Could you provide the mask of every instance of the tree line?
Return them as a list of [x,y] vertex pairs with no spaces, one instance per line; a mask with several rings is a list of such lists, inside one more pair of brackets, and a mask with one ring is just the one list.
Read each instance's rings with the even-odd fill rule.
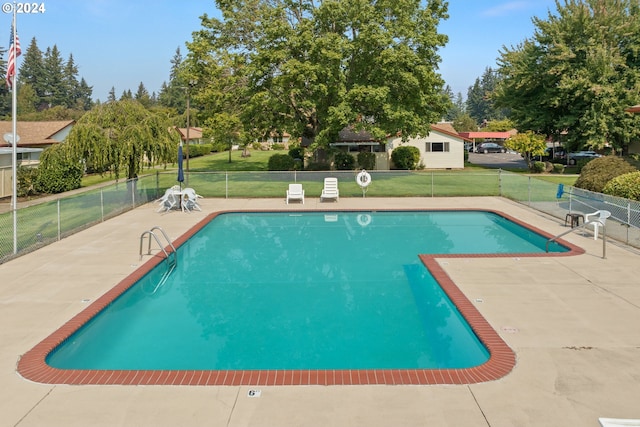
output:
[[[18,90],[17,97],[19,114],[26,119],[41,112],[55,108],[55,114],[72,115],[67,111],[76,111],[76,117],[83,112],[89,110],[93,107],[92,94],[92,87],[88,85],[84,78],[79,77],[77,65],[71,53],[66,60],[63,59],[57,45],[48,48],[43,52],[38,46],[35,36],[21,56],[22,60],[19,69],[17,86]],[[0,116],[9,117],[11,110],[11,94],[4,84],[0,92]],[[2,60],[3,74],[6,69],[6,62]]]

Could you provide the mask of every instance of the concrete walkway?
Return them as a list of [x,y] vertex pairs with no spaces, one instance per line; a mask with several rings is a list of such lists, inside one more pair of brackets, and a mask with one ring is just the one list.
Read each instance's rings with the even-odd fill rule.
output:
[[307,199],[305,205],[293,204],[286,206],[283,199],[203,199],[203,212],[158,214],[151,203],[0,266],[0,426],[313,426],[523,426],[599,426],[598,417],[640,418],[640,256],[636,251],[611,242],[607,247],[607,259],[602,258],[602,242],[573,232],[565,239],[585,249],[586,253],[578,256],[533,258],[450,258],[440,261],[444,269],[514,351],[518,361],[512,373],[497,381],[461,386],[307,386],[261,387],[259,397],[248,396],[255,387],[121,386],[77,386],[36,384],[26,381],[16,373],[16,363],[22,355],[139,266],[139,234],[155,225],[161,225],[173,240],[211,212],[221,210],[289,209],[294,210],[440,208],[481,208],[502,211],[555,236],[566,230],[562,222],[502,198],[448,198],[342,199],[336,203]]

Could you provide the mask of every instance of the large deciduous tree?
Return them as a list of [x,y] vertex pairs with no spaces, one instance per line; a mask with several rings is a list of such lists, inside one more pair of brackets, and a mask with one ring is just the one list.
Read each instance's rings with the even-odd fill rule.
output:
[[132,100],[105,103],[95,107],[80,118],[69,134],[64,144],[59,145],[65,149],[67,158],[85,162],[97,171],[112,172],[116,179],[120,177],[123,169],[129,179],[136,177],[146,164],[150,166],[160,164],[174,162],[177,158],[177,149],[179,142],[179,136],[160,115],[148,111],[139,102]]
[[440,20],[448,18],[446,1],[440,0],[314,0],[247,0],[227,1],[217,0],[217,5],[222,14],[222,19],[203,16],[201,30],[195,33],[189,48],[188,66],[190,77],[198,80],[196,96],[204,114],[230,114],[241,119],[246,133],[284,130],[302,137],[305,142],[323,145],[333,141],[341,129],[352,124],[379,137],[398,132],[405,136],[429,133],[429,125],[443,117],[450,105],[443,89],[444,82],[436,71],[440,60],[437,51],[447,42],[447,37],[437,32]]
[[640,136],[640,120],[624,112],[625,108],[640,102],[640,5],[637,0],[565,0],[563,4],[556,0],[556,13],[549,12],[546,19],[534,18],[535,34],[516,47],[502,49],[499,60],[501,80],[493,95],[498,105],[510,108],[512,120],[521,128],[549,135],[558,135],[566,130],[566,143],[570,149],[611,147],[615,151],[622,151],[630,141]]

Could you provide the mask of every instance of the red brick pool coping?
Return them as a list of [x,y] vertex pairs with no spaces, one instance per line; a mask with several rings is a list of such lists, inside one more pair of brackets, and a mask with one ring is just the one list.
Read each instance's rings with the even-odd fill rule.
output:
[[[461,369],[309,370],[82,370],[69,370],[53,368],[46,364],[46,356],[164,259],[159,255],[154,256],[130,275],[21,357],[16,370],[25,379],[44,384],[95,385],[189,385],[266,386],[289,385],[372,385],[376,384],[397,385],[470,384],[497,380],[507,375],[516,366],[516,355],[445,272],[436,259],[447,258],[473,258],[573,256],[585,253],[583,249],[563,240],[557,240],[570,251],[558,253],[470,255],[466,254],[418,255],[422,261],[461,313],[490,354],[488,361],[476,367]],[[504,213],[497,211],[473,209],[447,209],[447,211],[477,211],[492,212],[549,238],[554,236]],[[210,214],[174,242],[176,248],[185,242],[211,220],[225,211]],[[407,209],[397,210],[375,210],[379,212],[412,211]]]

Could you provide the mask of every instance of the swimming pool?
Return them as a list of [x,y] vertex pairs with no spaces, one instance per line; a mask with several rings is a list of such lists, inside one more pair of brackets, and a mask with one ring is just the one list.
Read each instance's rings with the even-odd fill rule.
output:
[[[476,322],[473,305],[457,294],[435,262],[432,256],[483,256],[501,254],[543,254],[547,237],[494,212],[448,212],[365,212],[227,213],[212,217],[178,249],[178,263],[182,268],[172,275],[172,279],[154,292],[163,265],[142,275],[133,287],[128,283],[118,299],[109,303],[76,333],[69,334],[48,353],[47,362],[54,371],[93,372],[83,377],[109,375],[112,380],[125,372],[168,373],[199,372],[196,382],[228,384],[227,377],[233,372],[231,383],[260,383],[272,375],[290,376],[292,383],[387,383],[405,375],[411,383],[460,382],[442,375],[458,371],[463,380],[483,368],[501,366],[502,375],[513,367],[513,354],[492,329]],[[551,248],[559,254],[569,252],[568,247],[558,245]],[[458,309],[448,303],[452,294]],[[471,329],[459,313],[472,323]],[[485,372],[482,380],[492,379]]]

